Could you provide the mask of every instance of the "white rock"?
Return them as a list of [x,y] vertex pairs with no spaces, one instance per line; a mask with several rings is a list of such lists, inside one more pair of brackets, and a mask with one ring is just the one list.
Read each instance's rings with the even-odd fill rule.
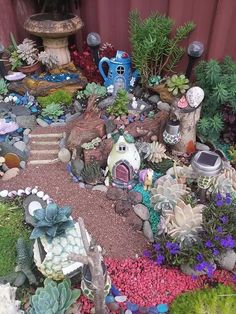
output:
[[143,220],[149,220],[150,215],[149,214],[148,208],[142,204],[138,204],[136,205],[135,205],[133,209],[136,215],[142,219]]
[[36,194],[39,198],[43,198],[44,194],[44,192],[42,191],[37,192]]
[[115,301],[119,303],[122,303],[126,301],[127,300],[127,296],[115,296]]
[[49,199],[50,198],[48,194],[45,194],[42,199],[45,201]]
[[26,192],[22,189],[19,189],[17,192],[18,197],[19,196],[23,196],[25,193]]
[[210,149],[208,145],[200,143],[201,142],[196,142],[196,149],[200,151],[210,151]]
[[32,201],[28,206],[28,210],[31,216],[35,215],[34,214],[34,211],[43,207],[42,206],[38,201]]
[[189,89],[186,94],[186,98],[188,102],[189,106],[193,107],[194,108],[198,107],[200,105],[204,98],[204,90],[201,88],[197,86],[194,86]]
[[61,162],[66,163],[68,163],[69,162],[71,158],[71,154],[69,150],[63,147],[64,148],[61,148],[58,154],[58,158],[59,158]]
[[8,190],[3,190],[1,191],[0,192],[0,197],[4,197],[3,198],[8,196]]
[[225,254],[221,254],[217,259],[218,263],[219,263],[220,267],[226,270],[231,271],[234,269],[236,261],[236,253],[232,250],[228,249]]
[[38,192],[38,188],[36,186],[33,190],[32,188],[32,192],[30,193],[35,194]]
[[25,189],[25,193],[26,195],[30,195],[32,191],[32,188],[30,187],[26,187]]
[[11,198],[16,196],[17,195],[17,191],[13,191],[15,190],[11,191],[8,193],[8,197],[10,197]]
[[23,135],[27,135],[26,136],[30,134],[31,132],[32,131],[28,128],[23,131]]
[[144,221],[143,228],[143,233],[146,238],[151,242],[154,242],[154,238],[150,223],[148,222],[150,221]]
[[15,102],[19,99],[15,96],[13,98],[14,103]]
[[21,152],[25,151],[26,147],[26,145],[24,141],[20,141],[16,142],[12,145],[21,151],[23,151]]
[[125,314],[132,314],[132,311],[128,309],[125,311]]
[[20,170],[17,168],[12,168],[8,170],[7,170],[2,177],[2,180],[5,181],[9,180],[13,178],[18,175]]

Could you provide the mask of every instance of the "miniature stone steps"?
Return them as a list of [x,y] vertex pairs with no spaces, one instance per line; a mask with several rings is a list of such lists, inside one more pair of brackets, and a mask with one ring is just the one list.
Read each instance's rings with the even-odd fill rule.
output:
[[30,134],[30,157],[28,163],[28,164],[33,165],[37,165],[50,164],[55,163],[59,161],[58,157],[58,153],[60,149],[59,145],[60,141],[65,135],[66,134],[59,132],[61,133],[44,133]]

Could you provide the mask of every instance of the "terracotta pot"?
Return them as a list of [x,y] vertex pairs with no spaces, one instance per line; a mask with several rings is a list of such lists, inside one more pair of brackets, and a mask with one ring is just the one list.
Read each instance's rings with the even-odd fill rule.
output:
[[23,66],[18,68],[18,72],[19,71],[27,75],[37,72],[40,70],[40,66],[41,66],[39,61],[35,62],[33,65]]

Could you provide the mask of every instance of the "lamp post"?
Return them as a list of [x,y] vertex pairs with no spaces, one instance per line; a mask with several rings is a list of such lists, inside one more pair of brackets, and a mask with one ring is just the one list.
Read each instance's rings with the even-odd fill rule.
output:
[[6,74],[6,72],[2,57],[3,57],[4,49],[5,49],[3,45],[3,44],[0,43],[0,74],[4,79],[4,77]]
[[188,53],[189,60],[185,75],[188,78],[190,78],[195,60],[200,57],[201,57],[204,51],[204,47],[203,43],[202,43],[198,41],[193,41],[188,47],[187,51]]
[[89,47],[92,53],[93,58],[96,65],[97,67],[99,63],[99,58],[98,53],[99,47],[101,43],[101,39],[99,34],[94,32],[87,34],[87,44]]

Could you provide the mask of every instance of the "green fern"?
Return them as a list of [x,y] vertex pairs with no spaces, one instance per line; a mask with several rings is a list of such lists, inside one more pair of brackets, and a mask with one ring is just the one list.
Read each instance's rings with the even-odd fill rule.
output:
[[210,141],[214,143],[218,141],[220,134],[223,129],[224,126],[222,118],[219,114],[217,114],[211,118],[209,117],[204,117],[200,120],[199,121],[197,127],[200,137],[205,141],[209,140]]

